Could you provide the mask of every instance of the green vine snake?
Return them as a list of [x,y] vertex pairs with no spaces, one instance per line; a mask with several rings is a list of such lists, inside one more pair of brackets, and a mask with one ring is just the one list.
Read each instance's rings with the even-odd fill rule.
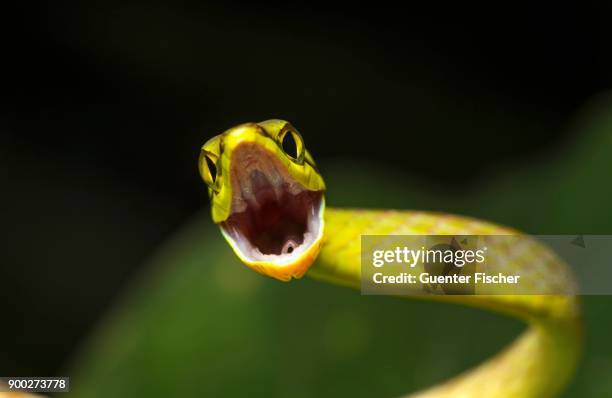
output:
[[[268,121],[238,125],[209,140],[202,146],[198,169],[208,187],[213,221],[220,226],[221,232],[242,262],[259,273],[284,281],[308,275],[319,280],[348,287],[359,288],[361,275],[360,235],[495,235],[518,234],[514,230],[471,218],[447,214],[410,211],[325,208],[325,183],[299,132],[288,122],[281,120]],[[570,379],[579,357],[581,341],[580,308],[576,295],[543,294],[533,295],[506,294],[502,295],[466,295],[426,296],[432,299],[470,305],[520,318],[529,325],[528,329],[508,347],[484,363],[445,382],[409,396],[420,397],[550,397],[558,395]],[[565,265],[546,248],[533,243],[529,259],[513,262],[512,253],[508,253],[509,268],[554,272],[561,276],[559,284],[571,285],[573,280]],[[546,294],[546,281],[540,281]]]

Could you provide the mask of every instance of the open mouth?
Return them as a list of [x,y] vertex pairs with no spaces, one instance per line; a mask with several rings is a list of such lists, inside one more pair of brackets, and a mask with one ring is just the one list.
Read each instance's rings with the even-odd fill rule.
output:
[[291,177],[279,160],[267,151],[253,144],[245,143],[235,149],[232,158],[233,167],[230,171],[232,184],[232,213],[221,225],[222,230],[242,259],[248,262],[266,262],[278,265],[291,264],[321,238],[323,226],[322,216],[323,200],[323,193],[307,190]]

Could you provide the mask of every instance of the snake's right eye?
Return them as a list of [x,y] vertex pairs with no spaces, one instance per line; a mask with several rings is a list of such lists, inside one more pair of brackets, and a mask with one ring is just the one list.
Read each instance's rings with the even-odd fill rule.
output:
[[203,150],[200,155],[199,164],[199,170],[202,178],[207,185],[212,188],[217,178],[218,173],[216,163],[216,157],[210,153]]

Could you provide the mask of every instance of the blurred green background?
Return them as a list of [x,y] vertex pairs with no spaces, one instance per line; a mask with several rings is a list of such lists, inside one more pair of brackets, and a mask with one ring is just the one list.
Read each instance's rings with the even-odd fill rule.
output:
[[[329,206],[417,208],[472,215],[538,234],[609,234],[611,229],[612,111],[612,57],[606,47],[611,35],[606,6],[589,2],[567,8],[534,7],[492,5],[485,16],[462,8],[398,10],[385,3],[367,6],[319,3],[248,3],[98,1],[37,3],[3,12],[6,104],[0,110],[0,169],[2,236],[0,271],[4,309],[0,371],[2,375],[69,375],[75,397],[115,396],[395,396],[441,381],[497,352],[524,328],[520,323],[475,309],[371,296],[305,279],[285,284],[261,277],[238,263],[209,220],[205,189],[195,170],[199,146],[211,136],[239,122],[281,117],[290,120],[301,131],[327,182]],[[607,337],[612,324],[610,297],[585,297],[586,353],[566,397],[612,396],[612,350]]]

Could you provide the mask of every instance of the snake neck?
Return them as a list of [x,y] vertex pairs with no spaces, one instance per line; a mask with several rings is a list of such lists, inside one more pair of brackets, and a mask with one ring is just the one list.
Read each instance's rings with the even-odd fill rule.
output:
[[[579,357],[581,342],[581,332],[579,304],[575,296],[509,295],[467,296],[424,296],[430,299],[468,305],[502,313],[524,320],[530,327],[508,347],[484,363],[439,385],[409,396],[430,398],[453,397],[555,397],[568,382],[574,370]],[[474,219],[456,216],[423,212],[332,209],[326,210],[324,242],[317,261],[307,275],[334,284],[355,288],[361,287],[361,235],[496,235],[517,234],[510,229]],[[541,264],[535,256],[529,267],[546,267],[560,273],[567,273],[565,265],[560,262]],[[568,272],[567,283],[573,282]]]

